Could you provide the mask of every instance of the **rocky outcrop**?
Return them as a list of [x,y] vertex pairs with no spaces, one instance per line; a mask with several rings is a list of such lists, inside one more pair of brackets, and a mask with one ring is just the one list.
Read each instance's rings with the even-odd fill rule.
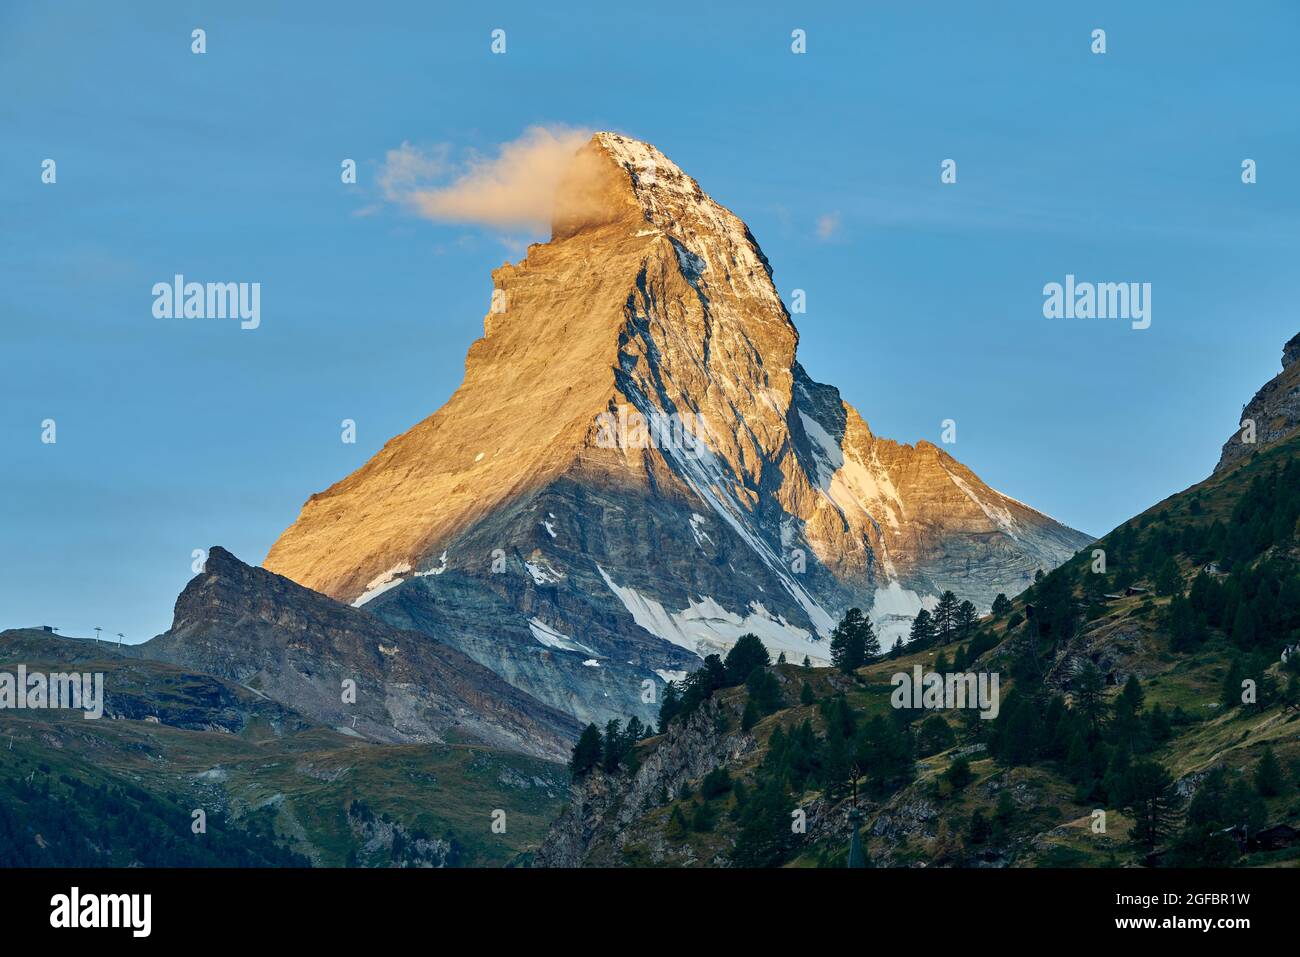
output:
[[552,240],[493,273],[493,307],[468,355],[464,383],[441,409],[383,447],[364,467],[310,500],[267,555],[266,568],[409,629],[419,630],[457,648],[538,699],[586,721],[656,716],[647,693],[750,631],[791,660],[826,663],[828,633],[848,606],[870,609],[885,643],[904,633],[914,614],[946,588],[986,609],[998,592],[1014,593],[1088,543],[1089,538],[990,488],[940,448],[925,442],[910,446],[879,438],[833,387],[816,383],[795,359],[799,335],[773,283],[771,266],[746,226],[652,145],[601,132],[580,152],[558,199]]
[[[642,844],[652,863],[666,863],[668,850],[655,828],[636,828],[646,811],[676,797],[688,781],[697,781],[715,768],[733,763],[754,751],[759,744],[751,733],[739,729],[740,709],[735,702],[715,698],[684,721],[672,723],[664,737],[645,746],[641,762],[635,772],[621,771],[611,775],[596,770],[574,786],[571,803],[552,827],[532,861],[534,867],[559,868],[625,866],[623,850],[632,839]],[[719,731],[720,715],[733,730]]]
[[1273,446],[1295,435],[1300,425],[1300,333],[1285,344],[1282,357],[1282,371],[1259,390],[1243,410],[1238,430],[1224,444],[1220,459],[1213,471],[1217,474],[1244,460],[1257,452]]
[[139,647],[138,653],[151,659],[183,665],[238,684],[343,732],[384,742],[438,742],[467,739],[554,760],[566,758],[579,728],[573,719],[538,702],[452,648],[443,646],[425,634],[399,630],[363,611],[348,607],[270,572],[247,566],[221,547],[211,548],[204,571],[189,583],[177,600],[172,629]]

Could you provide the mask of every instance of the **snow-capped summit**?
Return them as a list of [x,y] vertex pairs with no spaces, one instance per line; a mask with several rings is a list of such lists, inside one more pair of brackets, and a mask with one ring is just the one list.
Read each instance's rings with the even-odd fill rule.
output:
[[798,334],[771,279],[771,268],[748,228],[654,146],[616,134],[599,132],[578,153],[556,199],[552,241],[531,247],[525,260],[496,269],[484,336],[470,347],[464,382],[442,409],[391,441],[364,467],[310,500],[267,555],[266,568],[456,646],[538,698],[588,721],[656,713],[643,691],[752,632],[790,660],[828,661],[828,633],[847,607],[870,609],[887,644],[943,588],[986,608],[999,591],[1011,594],[1088,543],[1089,538],[992,489],[941,449],[926,442],[911,447],[877,437],[833,387],[814,382],[796,360]]

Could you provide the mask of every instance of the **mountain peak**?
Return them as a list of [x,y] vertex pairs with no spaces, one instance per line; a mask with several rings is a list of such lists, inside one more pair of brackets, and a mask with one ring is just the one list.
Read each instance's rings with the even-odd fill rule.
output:
[[709,196],[698,183],[654,145],[611,132],[599,132],[579,151],[557,194],[553,239],[564,239],[594,225],[620,224],[644,240],[667,239],[671,244],[682,272],[697,290],[701,284],[753,299],[758,309],[771,310],[793,328],[771,279],[771,267],[744,221]]
[[264,566],[393,622],[442,637],[535,696],[584,720],[655,716],[639,693],[645,682],[682,674],[749,631],[792,660],[829,661],[826,638],[847,607],[872,608],[882,640],[892,643],[919,610],[946,588],[986,609],[998,592],[1017,593],[1039,568],[1053,568],[1090,539],[993,490],[935,445],[906,446],[876,436],[833,387],[812,380],[795,359],[799,336],[772,280],[772,270],[747,226],[652,144],[604,131],[579,148],[557,192],[552,240],[494,271],[492,308],[467,358],[464,383],[441,409],[387,445],[361,469],[307,501],[298,520],[275,543]]

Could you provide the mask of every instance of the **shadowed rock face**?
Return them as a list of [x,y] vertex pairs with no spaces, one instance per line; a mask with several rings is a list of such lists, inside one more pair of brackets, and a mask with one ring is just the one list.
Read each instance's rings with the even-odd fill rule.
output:
[[468,356],[464,383],[443,408],[388,444],[364,467],[312,499],[272,548],[265,567],[392,622],[437,636],[549,704],[587,720],[655,716],[661,685],[750,630],[793,661],[827,662],[829,630],[847,607],[869,608],[888,644],[944,588],[987,609],[997,592],[1012,594],[1089,542],[1087,537],[995,491],[933,444],[903,445],[876,436],[833,387],[813,382],[796,360],[798,334],[771,280],[771,268],[747,227],[653,146],[602,132],[581,150],[557,200],[553,239],[494,272],[495,304]]
[[[1260,389],[1242,412],[1241,421],[1243,425],[1224,444],[1220,459],[1214,470],[1216,474],[1247,458],[1254,453],[1276,444],[1295,434],[1300,425],[1300,333],[1285,344],[1282,359],[1282,371]],[[1248,420],[1254,424],[1254,443],[1243,442],[1245,434],[1244,425]]]
[[[539,703],[462,654],[423,634],[402,631],[363,611],[348,607],[280,576],[245,565],[223,548],[212,548],[204,571],[189,583],[176,602],[173,628],[139,647],[140,656],[193,668],[236,683],[347,733],[387,742],[472,740],[551,759],[564,759],[579,728],[573,719]],[[355,704],[343,702],[343,681],[356,682]]]

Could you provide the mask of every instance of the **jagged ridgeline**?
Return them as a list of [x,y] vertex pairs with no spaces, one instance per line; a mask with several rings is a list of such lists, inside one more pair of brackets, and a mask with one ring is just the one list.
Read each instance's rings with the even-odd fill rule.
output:
[[[862,860],[882,866],[1262,866],[1300,862],[1300,437],[1295,429],[1294,338],[1286,347],[1283,372],[1247,407],[1260,415],[1252,441],[1234,435],[1212,477],[1142,513],[974,623],[921,624],[916,642],[860,667],[818,669],[745,657],[710,661],[665,701],[663,719],[650,737],[615,726],[589,730],[573,761],[576,796],[535,857],[544,866],[845,866],[860,820]],[[921,672],[999,675],[997,709],[897,706],[898,677]]]
[[541,701],[585,721],[656,720],[657,702],[644,693],[647,681],[659,691],[751,632],[775,655],[828,664],[830,631],[850,606],[866,610],[886,647],[905,634],[914,615],[948,590],[986,612],[997,593],[1013,594],[1091,540],[988,486],[943,450],[926,442],[906,446],[877,436],[834,387],[814,382],[796,359],[798,334],[773,281],[771,267],[746,225],[652,145],[600,132],[578,153],[557,197],[552,239],[492,273],[492,310],[467,357],[464,383],[441,409],[390,442],[361,469],[311,498],[265,559],[266,568],[407,629],[423,632],[458,649]]

